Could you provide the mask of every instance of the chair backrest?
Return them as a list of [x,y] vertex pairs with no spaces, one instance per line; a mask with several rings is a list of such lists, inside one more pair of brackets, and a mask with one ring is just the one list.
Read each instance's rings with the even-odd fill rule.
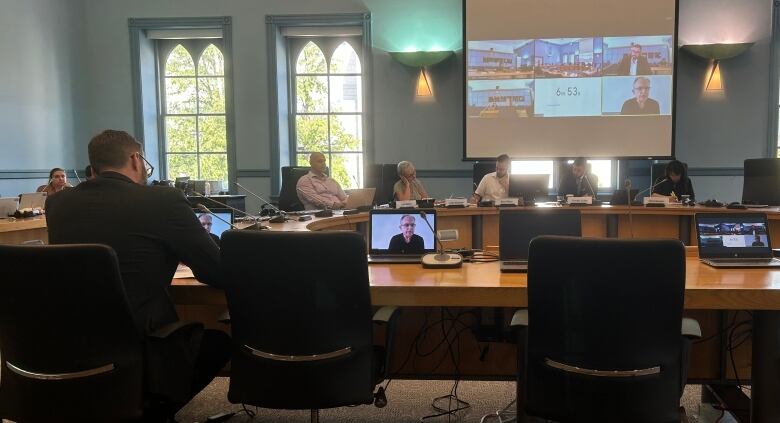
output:
[[[525,409],[528,414],[558,421],[639,422],[679,422],[679,409],[682,347],[681,328],[685,274],[685,255],[683,246],[678,240],[615,240],[544,236],[533,240],[530,247],[528,273],[528,335],[525,383]],[[629,371],[626,377],[602,371]],[[640,376],[630,371],[647,369],[648,375]],[[590,370],[598,371],[597,375],[581,374]]]
[[372,322],[365,239],[357,232],[268,232],[231,230],[223,234],[221,248],[224,279],[231,282],[225,289],[231,319],[234,348],[231,365],[231,377],[228,397],[231,402],[270,408],[299,409],[316,409],[371,402],[374,385],[374,367]]
[[18,421],[117,421],[140,417],[142,407],[143,377],[143,339],[134,324],[121,279],[117,259],[113,250],[102,245],[14,246],[0,245],[0,268],[3,274],[0,285],[0,417]]
[[483,161],[479,162],[473,162],[473,184],[476,185],[471,187],[472,190],[475,190],[480,183],[483,177],[489,173],[494,172],[496,165],[496,161]]
[[278,202],[280,209],[286,211],[299,211],[305,209],[299,198],[297,192],[297,185],[298,181],[301,177],[309,172],[310,168],[309,167],[287,166],[281,167],[282,182]]
[[773,206],[780,205],[780,159],[776,158],[760,158],[758,159],[746,159],[744,162],[744,172],[742,202],[744,203],[767,204]]
[[393,189],[394,185],[399,179],[397,171],[397,164],[375,164],[366,167],[366,187],[375,187],[376,191],[374,201],[377,204],[385,204],[394,200],[394,194]]

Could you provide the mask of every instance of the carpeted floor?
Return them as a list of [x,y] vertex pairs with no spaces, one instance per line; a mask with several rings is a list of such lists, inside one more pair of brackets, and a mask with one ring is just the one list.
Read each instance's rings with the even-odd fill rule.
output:
[[[397,380],[392,382],[387,394],[388,406],[381,409],[371,406],[346,407],[321,411],[320,422],[388,423],[419,422],[421,417],[434,413],[430,403],[434,397],[449,394],[453,381],[407,381]],[[459,397],[471,404],[472,408],[458,414],[452,421],[463,422],[479,422],[483,415],[493,413],[509,404],[514,398],[515,386],[513,382],[496,382],[466,381],[460,383],[458,390]],[[226,397],[228,384],[228,378],[218,378],[177,415],[177,420],[182,423],[203,422],[210,416],[223,412],[241,410],[241,406],[233,405],[228,402]],[[251,418],[242,412],[231,418],[229,422],[272,422],[288,423],[309,422],[309,411],[283,411],[258,408],[256,417]],[[701,423],[713,420],[698,417],[701,392],[701,385],[687,386],[682,402],[691,421]],[[447,416],[425,421],[434,423],[447,421]],[[496,418],[489,422],[498,422]]]

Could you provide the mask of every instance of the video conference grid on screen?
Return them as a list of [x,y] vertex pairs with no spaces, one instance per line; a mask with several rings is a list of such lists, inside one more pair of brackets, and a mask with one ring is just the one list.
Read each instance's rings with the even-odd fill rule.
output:
[[[405,251],[405,253],[417,254],[435,250],[435,238],[433,233],[425,222],[418,211],[411,210],[394,213],[371,214],[371,221],[370,231],[371,241],[371,250],[392,253],[402,253],[399,251],[391,251],[391,245],[395,236],[397,242],[402,237],[407,236],[410,240],[415,236],[422,238],[422,245],[424,245],[424,250],[418,251]],[[435,214],[429,213],[426,217],[431,226],[435,228]]]
[[671,115],[673,58],[672,35],[655,36],[566,38],[548,39],[469,41],[467,58],[468,78],[468,118],[485,119],[522,119],[534,117],[614,116],[639,115]]
[[700,244],[702,248],[723,248],[768,247],[766,224],[762,222],[729,222],[727,223],[699,223],[699,228]]

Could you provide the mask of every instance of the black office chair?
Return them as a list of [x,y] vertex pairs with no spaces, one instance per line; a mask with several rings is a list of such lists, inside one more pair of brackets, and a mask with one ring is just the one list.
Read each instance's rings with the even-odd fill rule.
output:
[[221,251],[224,278],[232,283],[225,289],[231,320],[234,346],[228,399],[232,402],[279,409],[312,409],[312,421],[318,421],[318,409],[375,402],[380,407],[386,403],[382,387],[374,394],[375,387],[384,379],[389,363],[398,312],[394,307],[381,308],[374,316],[373,321],[386,325],[386,350],[374,346],[365,239],[357,232],[264,232],[231,230],[223,234]]
[[394,193],[393,189],[394,185],[399,179],[397,171],[397,164],[375,164],[367,167],[366,184],[367,187],[375,187],[376,189],[374,200],[374,204],[385,204],[394,201]]
[[496,163],[495,161],[483,161],[479,162],[473,162],[473,183],[472,190],[476,190],[484,176],[490,173],[495,171]]
[[115,254],[109,247],[97,245],[21,246],[0,245],[0,266],[3,270],[0,292],[0,417],[20,422],[79,421],[123,421],[140,418],[142,413],[143,337],[135,327],[122,283]]
[[[679,422],[681,418],[679,402],[687,376],[688,355],[692,338],[701,336],[697,321],[682,318],[685,277],[685,252],[682,244],[675,240],[617,240],[546,236],[535,238],[530,245],[528,279],[528,309],[516,312],[512,324],[516,327],[528,327],[521,331],[521,350],[518,354],[518,412],[520,417],[531,416],[563,422]],[[527,336],[527,345],[523,346],[523,336]]]
[[745,204],[766,204],[772,206],[776,206],[780,205],[780,159],[776,158],[762,158],[758,159],[746,159],[744,162],[744,172],[742,202]]
[[310,167],[285,166],[281,168],[282,183],[278,201],[278,206],[281,210],[288,211],[299,211],[305,209],[298,196],[296,187],[298,181],[301,177],[309,172]]

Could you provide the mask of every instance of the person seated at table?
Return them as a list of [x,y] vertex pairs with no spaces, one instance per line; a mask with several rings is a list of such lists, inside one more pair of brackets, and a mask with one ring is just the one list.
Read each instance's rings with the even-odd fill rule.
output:
[[409,161],[402,161],[398,163],[397,168],[398,175],[400,179],[394,184],[393,190],[395,200],[403,201],[412,200],[419,200],[424,198],[428,198],[428,194],[423,185],[416,177],[416,170],[413,164]]
[[423,254],[425,251],[424,241],[422,237],[414,233],[416,225],[414,216],[408,215],[403,215],[400,220],[399,228],[402,232],[395,235],[391,238],[388,249],[388,253],[401,254],[418,253]]
[[690,179],[687,174],[684,164],[677,160],[672,160],[666,166],[664,175],[656,179],[654,183],[655,187],[652,192],[652,196],[657,197],[668,197],[672,198],[676,201],[684,195],[688,195],[691,202],[695,200],[694,190]]
[[39,186],[36,190],[36,192],[46,192],[48,196],[50,196],[65,189],[72,188],[72,186],[67,183],[67,177],[64,170],[60,168],[53,168],[49,174],[49,180],[47,184]]
[[472,202],[477,203],[483,200],[495,201],[507,197],[508,193],[509,177],[508,172],[510,164],[510,157],[506,154],[500,154],[496,160],[496,171],[487,174],[482,178],[473,195]]
[[308,174],[304,175],[298,180],[296,188],[298,196],[306,210],[327,209],[342,209],[346,206],[347,196],[337,181],[330,177],[325,172],[327,167],[325,155],[319,152],[315,152],[310,155],[309,160],[311,169]]
[[564,197],[567,195],[572,195],[576,197],[589,196],[596,196],[596,190],[598,186],[598,179],[596,175],[587,172],[587,161],[584,157],[579,157],[564,171],[561,177],[559,185],[559,196]]

